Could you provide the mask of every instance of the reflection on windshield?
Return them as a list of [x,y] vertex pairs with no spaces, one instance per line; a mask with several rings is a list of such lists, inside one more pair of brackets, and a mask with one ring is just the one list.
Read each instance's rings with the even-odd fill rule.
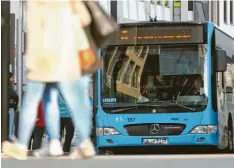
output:
[[[145,45],[143,46],[109,46],[103,50],[104,65],[102,85],[102,95],[104,106],[108,103],[113,103],[117,106],[124,103],[138,104],[146,102],[151,103],[158,101],[171,102],[166,104],[168,107],[174,104],[184,105],[192,107],[192,108],[201,110],[201,105],[204,109],[207,102],[207,98],[204,93],[204,68],[204,58],[206,54],[203,49],[205,47],[201,45],[167,45],[163,46],[155,45]],[[173,112],[173,107],[168,110]]]

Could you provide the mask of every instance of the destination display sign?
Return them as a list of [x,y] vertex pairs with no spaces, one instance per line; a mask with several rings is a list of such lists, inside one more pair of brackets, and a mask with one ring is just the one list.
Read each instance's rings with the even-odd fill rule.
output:
[[146,26],[133,26],[123,27],[111,36],[111,37],[108,42],[108,45],[129,45],[150,44],[158,44],[189,43],[203,43],[204,41],[203,25],[197,25],[179,26],[173,25],[161,26],[159,25],[155,26],[150,25]]

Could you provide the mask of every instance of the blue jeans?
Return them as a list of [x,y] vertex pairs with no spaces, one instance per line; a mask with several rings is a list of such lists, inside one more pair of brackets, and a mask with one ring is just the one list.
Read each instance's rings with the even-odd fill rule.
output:
[[12,108],[10,108],[9,111],[9,138],[16,136],[15,135],[15,125],[14,121],[15,115],[15,110]]
[[27,90],[24,96],[20,118],[19,127],[19,144],[27,147],[36,121],[37,115],[37,110],[39,102],[43,97],[43,102],[44,106],[45,114],[46,129],[49,135],[50,140],[60,140],[60,118],[58,108],[58,92],[57,90],[58,88],[64,98],[71,113],[74,124],[76,130],[78,130],[80,136],[76,143],[78,145],[85,140],[90,139],[91,124],[86,123],[91,123],[90,104],[88,94],[89,76],[84,76],[77,80],[63,81],[56,83],[51,83],[35,82],[31,81],[28,83]]
[[[79,130],[75,130],[74,133],[74,135],[72,141],[72,146],[78,145],[77,144],[78,141],[78,144],[81,140],[80,139],[80,134]],[[90,128],[92,128],[92,115],[93,111],[91,109],[90,111],[91,119],[89,123],[86,124],[88,124]],[[89,132],[89,137],[91,134],[91,129],[88,130]],[[90,106],[92,105],[91,103]]]

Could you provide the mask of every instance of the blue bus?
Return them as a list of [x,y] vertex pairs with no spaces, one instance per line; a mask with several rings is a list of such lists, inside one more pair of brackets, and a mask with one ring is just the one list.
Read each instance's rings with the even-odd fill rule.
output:
[[96,73],[93,78],[94,90],[93,90],[96,138],[95,142],[98,152],[108,154],[117,154],[123,149],[126,151],[131,151],[131,149],[148,150],[161,146],[175,146],[180,147],[184,146],[201,147],[208,147],[220,149],[233,153],[234,105],[234,98],[233,94],[234,80],[234,39],[216,26],[210,22],[151,22],[149,23],[140,23],[122,24],[117,32],[111,36],[106,46],[100,51],[100,55],[104,62],[104,68]]

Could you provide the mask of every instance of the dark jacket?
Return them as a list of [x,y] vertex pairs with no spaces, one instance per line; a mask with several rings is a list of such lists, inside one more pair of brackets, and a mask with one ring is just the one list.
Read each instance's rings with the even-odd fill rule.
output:
[[8,92],[9,96],[9,108],[14,108],[16,110],[18,105],[19,99],[19,98],[17,94],[11,85],[10,87],[9,85],[9,94]]

